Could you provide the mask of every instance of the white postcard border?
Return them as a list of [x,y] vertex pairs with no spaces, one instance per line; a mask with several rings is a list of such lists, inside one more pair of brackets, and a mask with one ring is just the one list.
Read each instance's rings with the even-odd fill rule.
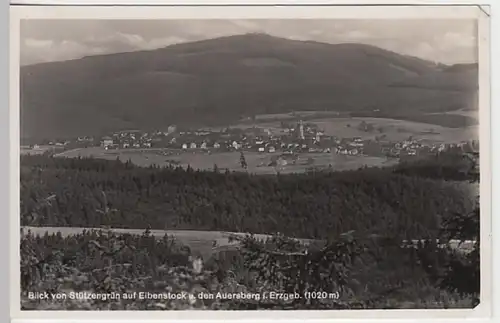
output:
[[[492,272],[491,267],[491,193],[490,92],[490,56],[489,52],[490,26],[489,16],[476,6],[402,7],[358,7],[352,6],[333,7],[329,6],[323,7],[238,7],[73,7],[17,6],[11,8],[10,23],[10,158],[10,172],[11,202],[10,206],[11,274],[11,318],[52,319],[65,319],[79,317],[83,319],[118,319],[122,322],[128,319],[158,320],[173,319],[258,319],[262,318],[279,319],[357,319],[364,318],[381,319],[396,318],[420,320],[422,319],[485,318],[490,315],[492,306],[491,297]],[[349,18],[364,19],[478,19],[478,46],[480,89],[479,94],[480,115],[481,183],[481,304],[473,310],[388,310],[324,311],[190,311],[183,312],[121,311],[100,312],[80,311],[20,311],[20,303],[19,240],[20,236],[19,201],[19,32],[19,23],[21,19],[62,19],[70,19],[265,19],[307,19],[330,18],[345,19]]]

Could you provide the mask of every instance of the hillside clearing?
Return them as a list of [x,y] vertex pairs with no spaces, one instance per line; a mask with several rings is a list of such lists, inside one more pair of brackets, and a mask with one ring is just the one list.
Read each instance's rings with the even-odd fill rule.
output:
[[[194,169],[207,170],[212,170],[215,164],[221,170],[242,171],[240,163],[240,152],[224,152],[207,154],[207,152],[182,152],[169,156],[164,156],[161,152],[170,150],[166,149],[133,149],[107,150],[100,147],[74,149],[56,155],[59,157],[66,157],[70,158],[85,157],[91,157],[110,160],[115,160],[118,158],[124,162],[129,160],[133,163],[139,166],[149,166],[153,165],[162,166],[166,166],[174,164],[184,167],[190,166]],[[309,167],[327,168],[331,164],[333,170],[345,170],[356,169],[366,166],[389,166],[397,163],[398,159],[388,159],[384,157],[360,156],[345,156],[332,153],[305,153],[299,155],[299,159],[296,165],[288,164],[278,169],[269,165],[272,158],[281,155],[278,153],[268,153],[244,152],[248,167],[247,171],[251,173],[262,174],[276,174],[276,172],[285,173],[305,172]],[[313,164],[308,163],[309,158],[313,160]]]
[[[464,128],[450,128],[432,124],[387,118],[359,117],[347,118],[333,117],[324,117],[326,118],[307,119],[306,123],[316,124],[320,129],[324,130],[325,135],[347,138],[359,137],[365,139],[373,139],[383,137],[383,141],[402,141],[407,139],[411,136],[416,139],[420,139],[435,143],[454,143],[464,141],[477,140],[479,135],[479,126],[471,126]],[[246,123],[231,125],[231,128],[245,129],[253,126],[267,129],[276,135],[284,134],[284,129],[281,128],[280,121],[275,120],[271,122],[265,121],[267,119],[275,118],[276,114],[267,118],[261,115],[257,121],[251,124]],[[358,129],[359,124],[363,121],[373,125],[374,131],[368,132]],[[293,118],[289,117],[282,120],[290,123]],[[223,128],[212,128],[218,130]]]

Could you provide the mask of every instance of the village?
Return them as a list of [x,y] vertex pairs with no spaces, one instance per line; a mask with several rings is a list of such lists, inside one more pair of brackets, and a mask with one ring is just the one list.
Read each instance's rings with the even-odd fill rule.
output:
[[[420,139],[415,139],[410,136],[404,141],[393,141],[385,140],[383,135],[374,139],[368,139],[359,137],[347,138],[326,135],[316,124],[300,121],[289,123],[282,122],[279,131],[272,131],[263,127],[235,128],[227,128],[216,131],[209,129],[199,129],[195,130],[181,129],[174,125],[168,126],[166,131],[153,131],[149,132],[136,130],[118,131],[102,137],[80,137],[62,142],[49,142],[49,145],[65,149],[70,149],[99,146],[106,150],[162,149],[164,155],[170,155],[169,150],[177,152],[207,153],[228,152],[234,151],[290,155],[309,153],[330,153],[361,157],[366,156],[396,158],[405,158],[420,157],[446,150],[455,150],[463,152],[479,151],[478,141],[472,141],[449,144],[442,144],[430,143]],[[371,126],[363,121],[358,126],[359,130],[368,131]],[[31,147],[36,149],[38,145]]]

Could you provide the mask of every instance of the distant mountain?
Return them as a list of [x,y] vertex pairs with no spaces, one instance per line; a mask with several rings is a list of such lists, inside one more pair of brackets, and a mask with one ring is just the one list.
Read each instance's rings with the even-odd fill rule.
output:
[[[173,123],[184,125],[202,125],[227,124],[246,116],[255,114],[288,112],[294,110],[319,110],[358,111],[377,109],[389,114],[398,114],[439,111],[466,107],[468,92],[476,87],[450,91],[456,79],[467,78],[466,82],[476,85],[477,79],[469,75],[469,71],[458,71],[455,76],[448,76],[449,72],[440,65],[363,44],[331,44],[283,39],[262,34],[246,34],[174,45],[162,49],[87,57],[69,61],[39,64],[21,67],[21,136],[41,138],[94,134],[125,128],[164,128]],[[427,77],[432,79],[432,86],[427,86]]]
[[477,90],[479,85],[478,64],[455,64],[455,65],[443,67],[442,69],[416,76],[407,78],[407,79],[393,83],[392,86],[408,87],[412,87],[433,89],[457,91],[466,91]]
[[476,63],[471,63],[469,64],[455,64],[444,68],[445,71],[453,73],[454,72],[476,72],[477,74],[478,68],[478,64]]

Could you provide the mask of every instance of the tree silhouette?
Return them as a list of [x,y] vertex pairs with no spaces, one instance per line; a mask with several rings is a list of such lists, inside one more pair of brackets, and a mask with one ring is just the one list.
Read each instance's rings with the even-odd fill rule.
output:
[[241,152],[240,155],[240,162],[241,166],[243,169],[247,169],[248,165],[247,164],[246,159],[243,152]]

